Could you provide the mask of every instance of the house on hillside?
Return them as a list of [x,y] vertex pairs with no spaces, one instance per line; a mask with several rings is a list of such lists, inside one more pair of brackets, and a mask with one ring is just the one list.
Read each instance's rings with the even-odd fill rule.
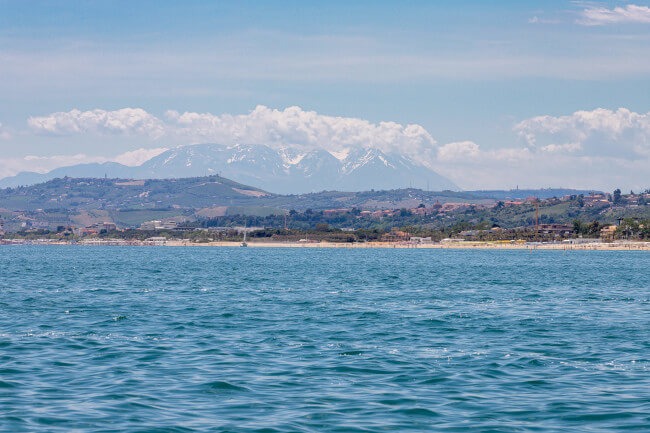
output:
[[393,228],[389,233],[382,235],[381,240],[385,242],[403,242],[408,241],[411,237],[410,233]]
[[173,230],[177,228],[178,222],[171,220],[162,221],[160,220],[152,220],[150,221],[146,221],[142,223],[139,228],[141,230]]
[[111,222],[103,222],[101,225],[100,229],[103,230],[109,231],[113,231],[117,230],[117,227],[115,223]]
[[604,226],[600,231],[600,236],[602,240],[606,242],[609,241],[613,241],[615,233],[618,227],[615,225]]
[[540,224],[538,227],[538,233],[543,234],[548,234],[553,235],[556,237],[567,236],[572,234],[574,229],[573,226],[564,224]]
[[587,196],[584,196],[583,201],[585,206],[590,207],[601,205],[607,205],[610,203],[606,194],[591,194]]

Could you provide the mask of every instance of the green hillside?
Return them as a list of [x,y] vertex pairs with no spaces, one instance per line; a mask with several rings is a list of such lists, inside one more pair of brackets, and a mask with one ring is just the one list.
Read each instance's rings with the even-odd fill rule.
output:
[[[218,176],[148,180],[79,178],[59,178],[37,185],[0,190],[0,220],[5,231],[13,232],[30,229],[49,230],[63,226],[86,227],[107,222],[122,228],[134,228],[146,221],[167,221],[198,227],[208,225],[282,227],[285,223],[285,215],[292,214],[288,225],[308,229],[322,223],[333,227],[366,229],[411,226],[433,229],[456,227],[460,229],[497,227],[509,228],[530,226],[538,219],[541,224],[572,224],[576,221],[610,224],[621,218],[635,218],[644,220],[650,217],[650,209],[643,195],[618,197],[617,202],[609,195],[584,195],[582,191],[560,190],[437,192],[414,189],[350,192],[327,191],[297,195],[277,195]],[[529,196],[541,197],[536,207]],[[379,210],[379,215],[368,215]]]

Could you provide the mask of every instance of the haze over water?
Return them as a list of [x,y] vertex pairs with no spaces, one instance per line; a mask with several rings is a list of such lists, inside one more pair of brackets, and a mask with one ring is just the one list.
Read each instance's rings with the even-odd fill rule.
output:
[[608,252],[425,250],[59,247],[0,247],[0,431],[137,431],[298,432],[413,431],[577,432],[646,431],[650,422],[650,335],[649,254],[642,252]]

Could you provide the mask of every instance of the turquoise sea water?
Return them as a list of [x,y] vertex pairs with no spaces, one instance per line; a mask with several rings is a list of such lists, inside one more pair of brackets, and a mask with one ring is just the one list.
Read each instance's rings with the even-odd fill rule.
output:
[[615,252],[400,250],[12,246],[0,248],[0,431],[62,431],[369,432],[382,431],[579,432],[650,431],[650,254],[643,252]]

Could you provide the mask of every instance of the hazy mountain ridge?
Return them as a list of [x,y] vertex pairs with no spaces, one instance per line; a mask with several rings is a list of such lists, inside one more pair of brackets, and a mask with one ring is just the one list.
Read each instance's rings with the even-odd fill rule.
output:
[[494,203],[502,199],[522,199],[529,196],[535,196],[541,199],[566,195],[586,194],[581,190],[558,189],[495,191],[450,191],[436,192],[410,188],[404,189],[348,192],[332,191],[294,195],[281,195],[269,193],[260,189],[239,183],[217,175],[202,177],[140,180],[112,178],[59,178],[27,187],[0,189],[0,208],[16,211],[40,209],[66,209],[70,210],[111,208],[118,209],[152,209],[156,208],[187,209],[215,206],[235,206],[276,208],[304,210],[309,208],[318,209],[349,207],[368,209],[379,209],[417,206],[420,202],[430,205],[436,202]]
[[415,186],[432,190],[459,190],[454,183],[433,171],[402,155],[385,153],[377,149],[356,147],[334,154],[322,149],[303,151],[297,148],[286,147],[277,151],[266,145],[244,145],[228,146],[216,144],[198,144],[170,149],[138,166],[130,167],[116,163],[84,164],[60,168],[44,174],[25,172],[0,180],[0,188],[35,184],[59,177],[102,177],[139,179],[182,178],[218,174],[236,181],[277,193],[304,193],[331,190],[345,191],[394,189]]
[[[477,205],[486,212],[480,219],[492,218],[488,210],[501,198],[506,197],[515,199],[530,195],[541,197],[557,196],[559,192],[575,196],[586,192],[577,190],[546,190],[474,191],[466,192],[448,191],[436,192],[410,188],[404,189],[351,192],[329,191],[296,195],[282,195],[272,194],[216,175],[190,178],[141,180],[106,178],[60,178],[32,186],[0,189],[0,218],[6,230],[15,231],[25,227],[45,228],[71,225],[81,227],[94,223],[113,221],[121,227],[136,227],[144,221],[168,219],[187,221],[226,215],[246,215],[250,216],[285,215],[291,210],[322,212],[334,209],[337,214],[343,209],[358,215],[360,210],[405,210],[423,206],[431,208],[446,203]],[[454,219],[448,221],[445,213],[437,217],[442,225],[479,217],[471,208],[467,208],[471,213],[452,213]],[[558,221],[571,221],[577,216],[569,212],[571,208],[561,208],[567,203],[560,203],[552,215]],[[501,223],[512,225],[514,220],[506,219]],[[504,209],[516,209],[516,206],[500,206]],[[526,208],[531,212],[532,206],[529,202]],[[600,212],[600,208],[593,208],[593,212]]]

